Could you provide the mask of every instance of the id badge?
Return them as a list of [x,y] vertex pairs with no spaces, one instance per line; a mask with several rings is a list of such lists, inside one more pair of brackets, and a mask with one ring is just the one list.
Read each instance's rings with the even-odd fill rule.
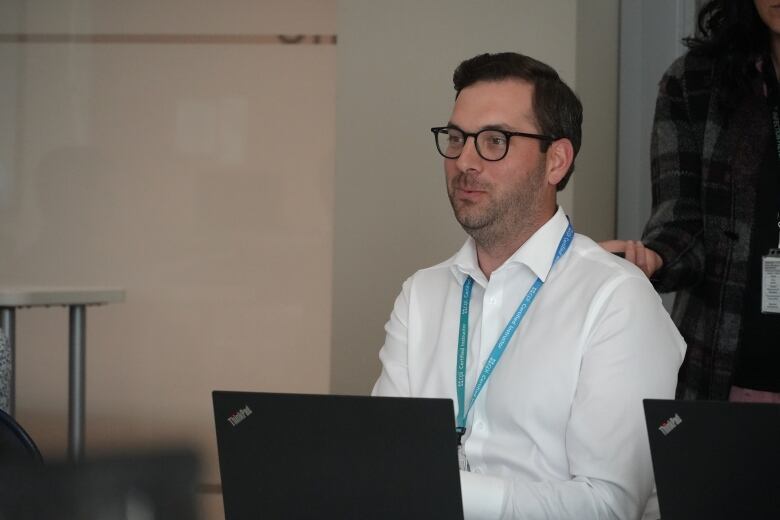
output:
[[459,469],[463,471],[471,471],[465,453],[464,447],[462,443],[458,443],[458,455]]
[[768,254],[762,257],[762,300],[761,309],[762,313],[780,313],[780,249],[771,249]]

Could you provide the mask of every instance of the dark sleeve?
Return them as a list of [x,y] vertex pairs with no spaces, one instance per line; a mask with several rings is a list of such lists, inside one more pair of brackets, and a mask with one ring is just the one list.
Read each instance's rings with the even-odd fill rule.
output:
[[652,213],[646,225],[642,240],[645,245],[659,254],[663,260],[663,267],[650,279],[658,292],[670,292],[698,284],[703,278],[705,263],[701,201],[702,171],[702,149],[703,135],[710,96],[710,85],[702,79],[709,76],[709,71],[688,71],[685,57],[675,62],[665,74],[659,86],[651,143]]

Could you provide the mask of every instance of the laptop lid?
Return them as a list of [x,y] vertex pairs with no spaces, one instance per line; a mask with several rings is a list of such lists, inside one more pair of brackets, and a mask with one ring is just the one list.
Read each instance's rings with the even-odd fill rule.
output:
[[375,519],[425,518],[457,519],[463,516],[458,467],[453,405],[450,399],[430,399],[233,392],[215,391],[213,397],[218,448],[226,520],[269,518],[307,519],[312,518]]
[[761,518],[780,518],[780,405],[707,401],[646,400],[644,405],[660,511],[663,520],[702,518],[712,519]]

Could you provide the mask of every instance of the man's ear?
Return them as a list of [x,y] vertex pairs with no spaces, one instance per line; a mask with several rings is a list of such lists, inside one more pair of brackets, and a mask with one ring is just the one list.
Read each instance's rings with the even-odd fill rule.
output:
[[570,141],[566,138],[562,138],[552,142],[547,152],[547,177],[548,183],[555,186],[564,178],[570,167],[574,159],[574,154],[573,147]]

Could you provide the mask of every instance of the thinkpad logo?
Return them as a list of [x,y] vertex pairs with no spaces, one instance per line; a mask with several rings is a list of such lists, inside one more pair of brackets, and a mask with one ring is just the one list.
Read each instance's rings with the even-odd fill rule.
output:
[[252,414],[252,410],[251,410],[248,405],[243,408],[239,410],[232,415],[227,419],[230,424],[234,427],[243,421],[247,417]]
[[677,413],[675,415],[660,425],[659,430],[665,435],[667,435],[683,421]]

